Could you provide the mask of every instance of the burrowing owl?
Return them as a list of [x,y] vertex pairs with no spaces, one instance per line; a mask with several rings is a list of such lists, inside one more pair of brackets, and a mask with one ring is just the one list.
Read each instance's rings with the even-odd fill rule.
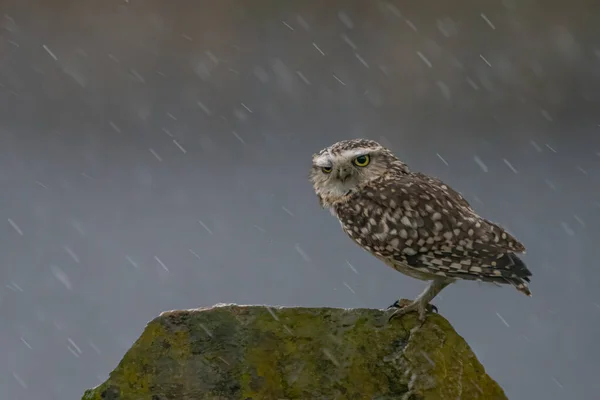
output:
[[528,284],[531,273],[515,253],[525,253],[525,246],[498,225],[479,216],[462,196],[440,180],[411,170],[390,151],[374,141],[363,139],[339,141],[313,155],[310,178],[321,205],[329,209],[339,220],[345,233],[361,247],[394,269],[417,279],[432,281],[427,289],[410,304],[397,309],[391,317],[417,310],[420,321],[425,319],[429,302],[446,286],[458,279],[475,280],[514,285],[522,293],[531,296]]

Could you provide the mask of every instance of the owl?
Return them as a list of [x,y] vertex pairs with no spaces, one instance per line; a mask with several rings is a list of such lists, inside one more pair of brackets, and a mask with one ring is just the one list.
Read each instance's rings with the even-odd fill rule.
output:
[[478,215],[466,200],[456,191],[437,178],[413,171],[389,150],[375,141],[364,139],[352,139],[338,142],[313,155],[309,177],[321,206],[328,209],[339,221],[343,230],[355,243],[390,267],[411,277],[430,282],[425,291],[409,304],[395,303],[391,307],[396,308],[389,319],[415,311],[421,321],[425,320],[432,299],[449,284],[461,279],[512,285],[527,296],[531,296],[528,284],[532,275],[525,264],[516,254],[525,252],[525,246],[498,225]]

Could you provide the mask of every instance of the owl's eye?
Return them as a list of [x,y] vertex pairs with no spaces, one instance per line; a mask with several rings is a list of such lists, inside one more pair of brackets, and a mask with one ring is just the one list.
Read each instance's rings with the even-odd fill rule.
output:
[[322,167],[322,172],[326,173],[327,174],[331,173],[332,171],[332,167]]
[[355,165],[359,167],[364,167],[368,165],[370,161],[370,157],[367,155],[363,155],[356,157],[353,161]]

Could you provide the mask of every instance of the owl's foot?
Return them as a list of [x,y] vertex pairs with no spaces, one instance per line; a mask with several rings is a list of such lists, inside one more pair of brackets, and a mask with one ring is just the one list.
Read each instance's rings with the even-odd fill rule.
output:
[[[407,299],[399,299],[394,302],[394,303],[387,307],[388,310],[393,308],[394,309],[401,309],[409,305],[414,302]],[[435,305],[431,304],[427,304],[427,311],[432,312],[438,313],[438,309]]]
[[394,318],[399,317],[411,312],[417,312],[420,321],[424,321],[428,312],[438,312],[437,307],[424,301],[419,298],[413,301],[405,299],[400,299],[388,307],[388,309],[393,308],[395,309],[393,313],[389,317],[388,321],[390,321]]
[[397,301],[389,308],[397,308],[390,317],[388,321],[393,318],[401,316],[413,311],[417,311],[421,322],[425,320],[427,312],[436,311],[437,313],[437,307],[430,304],[430,303],[436,295],[453,281],[448,279],[435,279],[430,284],[414,301],[411,301],[403,299]]

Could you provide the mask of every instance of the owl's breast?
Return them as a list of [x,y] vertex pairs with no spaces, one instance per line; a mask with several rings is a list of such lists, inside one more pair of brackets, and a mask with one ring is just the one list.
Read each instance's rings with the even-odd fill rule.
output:
[[360,245],[364,247],[369,247],[368,250],[372,251],[374,247],[386,246],[389,227],[387,223],[382,217],[380,210],[373,207],[365,207],[359,204],[353,204],[349,202],[335,208],[335,215],[338,219],[344,231],[355,241]]
[[417,253],[410,246],[422,246],[425,242],[417,240],[416,230],[407,230],[397,229],[389,212],[380,208],[371,206],[364,206],[360,204],[352,204],[350,202],[335,208],[335,215],[338,219],[343,230],[355,243],[393,269],[411,277],[422,280],[433,280],[433,275],[413,268],[403,261],[404,255]]
[[345,222],[340,220],[343,231],[357,244],[364,250],[371,254],[388,266],[395,270],[413,278],[421,280],[430,280],[436,277],[432,274],[421,271],[411,267],[400,259],[392,256],[402,251],[398,247],[399,240],[385,236],[374,234],[372,230],[367,227],[360,227],[352,223]]

